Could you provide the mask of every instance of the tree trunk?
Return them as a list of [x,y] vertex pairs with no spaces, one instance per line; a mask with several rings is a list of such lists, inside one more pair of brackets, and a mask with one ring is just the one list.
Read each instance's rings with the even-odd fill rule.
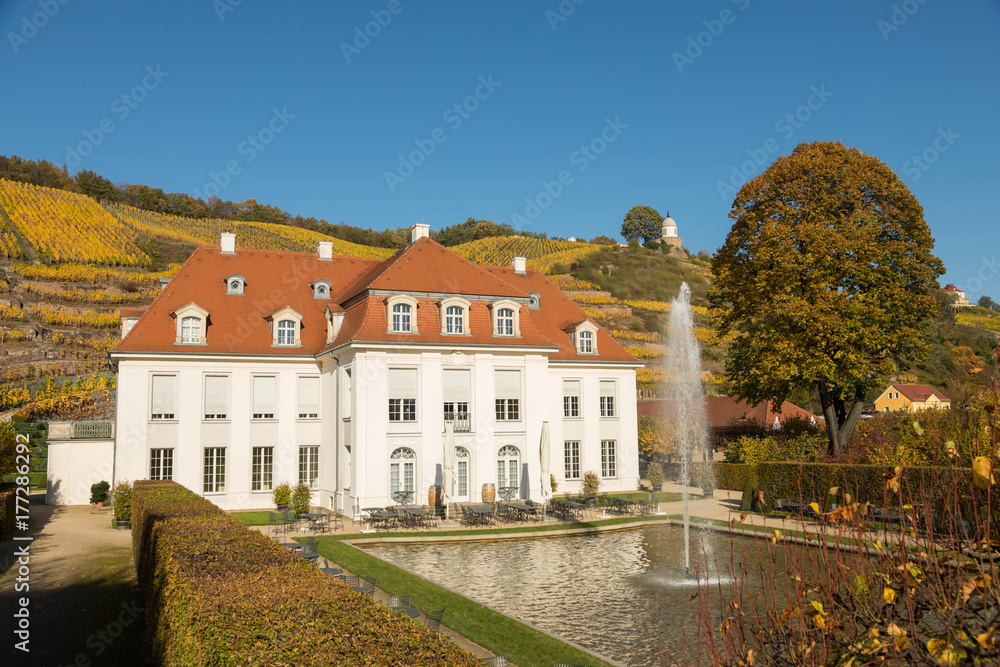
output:
[[818,384],[818,389],[830,445],[828,451],[831,456],[840,456],[847,447],[851,435],[860,418],[864,405],[864,389],[856,386],[850,411],[846,412],[846,406],[841,394],[825,382],[821,380]]

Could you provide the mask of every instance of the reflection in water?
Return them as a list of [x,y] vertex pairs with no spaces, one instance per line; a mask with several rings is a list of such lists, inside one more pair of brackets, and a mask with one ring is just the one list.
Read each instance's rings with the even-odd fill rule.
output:
[[[681,627],[684,623],[689,646],[694,640],[694,582],[684,574],[683,528],[671,526],[650,526],[603,534],[492,542],[397,545],[373,545],[365,550],[402,568],[610,658],[631,665],[660,665],[654,646],[678,656],[681,649]],[[704,554],[730,554],[730,535],[711,531],[692,532],[692,563],[715,584],[720,570],[727,581],[731,564],[728,559],[705,566]],[[734,559],[756,573],[759,569],[756,556],[740,552]],[[738,552],[761,543],[736,539]]]

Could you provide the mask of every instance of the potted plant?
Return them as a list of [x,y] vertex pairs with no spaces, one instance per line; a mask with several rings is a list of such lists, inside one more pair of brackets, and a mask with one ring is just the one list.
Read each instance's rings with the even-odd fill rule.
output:
[[117,483],[112,491],[112,504],[117,530],[127,530],[131,528],[131,519],[132,505],[131,501],[132,487],[132,483],[126,480],[122,480]]
[[272,494],[276,508],[280,511],[288,510],[290,504],[292,492],[290,484],[286,481],[282,481],[274,487]]
[[662,485],[664,481],[664,472],[662,467],[659,462],[654,462],[649,466],[647,475],[650,484],[654,492],[658,492],[662,490]]
[[583,479],[583,494],[586,496],[595,496],[597,495],[600,483],[600,479],[594,471],[585,471]]
[[108,498],[108,494],[110,486],[107,481],[101,481],[91,486],[91,493],[90,502],[97,508],[102,508],[104,503]]
[[309,512],[311,504],[311,490],[307,485],[300,483],[295,488],[291,496],[291,500],[292,510],[298,515]]
[[553,495],[557,492],[558,488],[558,484],[554,474],[550,474],[550,485],[551,491]]

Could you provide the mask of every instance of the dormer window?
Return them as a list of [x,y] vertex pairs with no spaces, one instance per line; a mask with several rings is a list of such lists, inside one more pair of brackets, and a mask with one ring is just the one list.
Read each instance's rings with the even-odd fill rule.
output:
[[589,331],[581,331],[579,334],[579,352],[583,354],[589,354],[593,353],[593,333]]
[[592,320],[585,320],[572,326],[566,330],[570,337],[578,354],[597,354],[597,335],[598,327]]
[[539,293],[533,291],[529,293],[529,305],[528,303],[530,309],[540,309],[540,297]]
[[393,295],[386,300],[387,308],[388,332],[400,334],[417,334],[416,312],[418,303],[416,298],[406,295]]
[[519,323],[520,304],[509,300],[503,300],[492,304],[493,336],[520,336]]
[[313,299],[330,299],[331,286],[329,282],[325,280],[317,280],[311,284],[313,291]]
[[271,322],[272,346],[292,347],[301,346],[301,328],[303,316],[292,308],[286,306],[267,318]]
[[440,304],[441,316],[441,333],[447,335],[464,335],[469,333],[468,322],[468,314],[471,303],[467,300],[459,297],[452,297],[442,300]]
[[242,275],[235,274],[227,277],[226,280],[226,294],[231,295],[244,295],[246,281]]
[[209,312],[192,302],[174,311],[172,315],[175,319],[175,344],[190,345],[204,345],[207,341],[207,323]]

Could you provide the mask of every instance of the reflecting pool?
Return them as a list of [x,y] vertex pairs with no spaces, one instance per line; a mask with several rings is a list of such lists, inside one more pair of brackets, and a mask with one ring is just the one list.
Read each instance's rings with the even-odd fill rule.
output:
[[[695,583],[684,571],[683,527],[664,525],[587,535],[503,541],[394,545],[372,545],[366,551],[426,579],[449,588],[490,607],[627,665],[660,665],[656,647],[678,656],[681,649],[681,625],[685,626],[689,647],[694,640]],[[768,558],[763,540],[732,538],[726,533],[703,530],[691,530],[692,562],[706,575],[717,581],[728,581],[732,563],[751,572],[761,571],[760,557]],[[737,555],[730,559],[734,544]]]

